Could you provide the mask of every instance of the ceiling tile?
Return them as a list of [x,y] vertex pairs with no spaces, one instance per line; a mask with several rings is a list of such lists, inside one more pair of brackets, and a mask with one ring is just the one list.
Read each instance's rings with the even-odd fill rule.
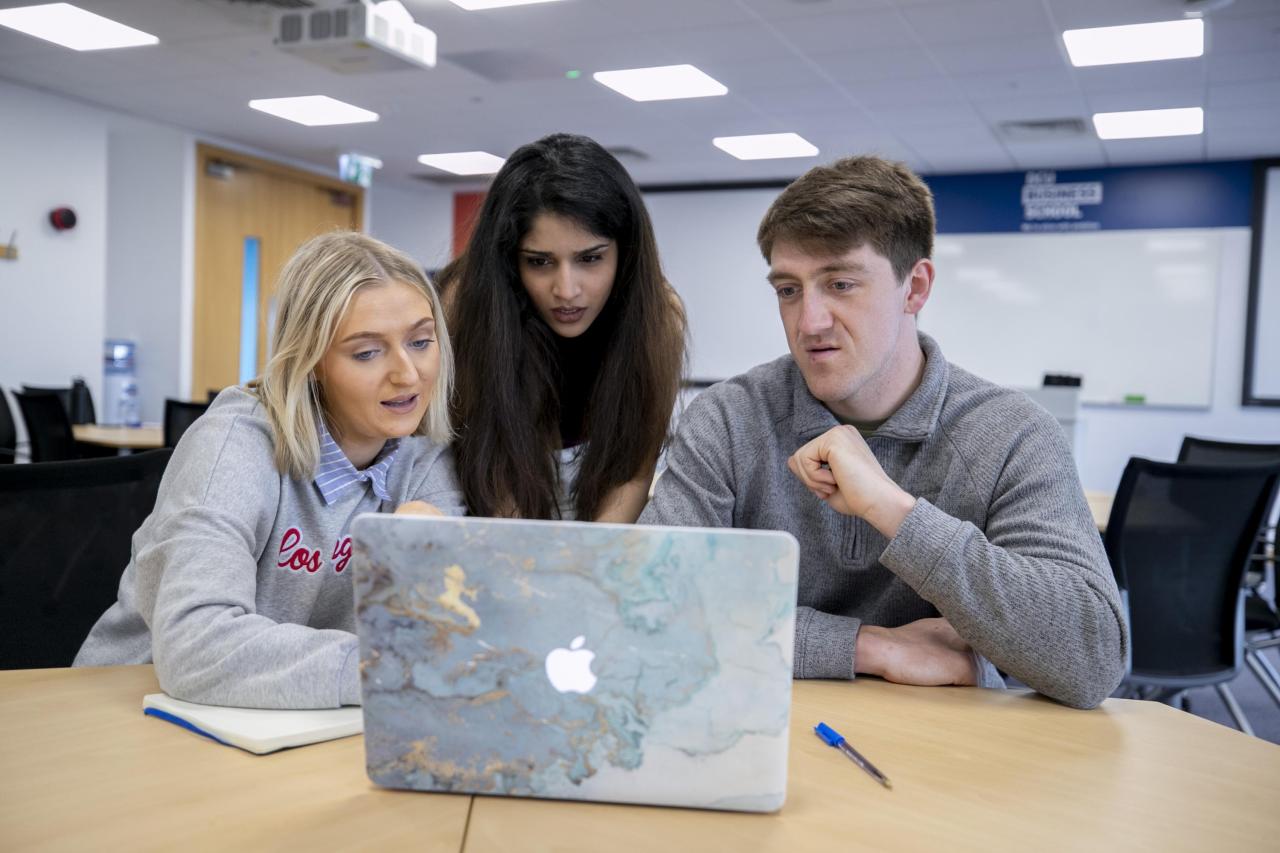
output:
[[969,104],[961,99],[952,99],[951,101],[932,106],[928,109],[916,109],[907,104],[883,106],[878,106],[872,110],[872,114],[885,126],[892,128],[899,133],[911,131],[936,129],[942,127],[966,127],[973,129],[988,127],[988,122]]
[[1231,52],[1280,51],[1280,13],[1273,4],[1271,14],[1232,18],[1210,18],[1206,30],[1206,52]]
[[1262,81],[1256,82],[1211,86],[1208,91],[1208,106],[1213,107],[1252,107],[1265,110],[1280,111],[1280,81]]
[[1185,162],[1203,159],[1205,142],[1203,136],[1186,136],[1149,139],[1119,140],[1105,140],[1101,142],[1107,157],[1108,162],[1114,165],[1125,165],[1151,163]]
[[1128,91],[1094,93],[1087,95],[1087,100],[1092,112],[1102,112],[1159,109],[1205,106],[1203,90],[1190,90],[1186,88],[1148,89]]
[[902,13],[914,31],[925,44],[932,45],[979,41],[1047,33],[1056,35],[1042,6],[1023,0],[982,0],[972,3],[905,7]]
[[1242,53],[1214,53],[1205,57],[1209,67],[1209,83],[1214,84],[1221,84],[1280,78],[1280,50]]
[[1073,68],[1075,78],[1084,92],[1091,93],[1140,90],[1161,88],[1170,89],[1179,87],[1198,95],[1205,82],[1207,70],[1203,59],[1182,59],[1165,61]]
[[1105,153],[1099,140],[1091,134],[1078,140],[1068,141],[1050,141],[1017,143],[1006,141],[1005,147],[1020,169],[1062,169],[1095,167],[1105,164]]
[[923,61],[917,56],[900,48],[879,50],[836,51],[810,54],[809,59],[832,78],[843,83],[866,85],[886,81],[919,79],[937,75],[937,70],[931,62]]
[[1088,118],[1090,111],[1086,99],[1080,94],[1065,94],[1065,95],[1026,97],[1021,96],[974,101],[974,108],[989,121],[994,122],[1019,120],[1026,121],[1065,118]]
[[1223,132],[1233,132],[1272,129],[1276,144],[1272,146],[1280,151],[1280,110],[1261,110],[1247,107],[1243,108],[1219,107],[1211,106],[1206,112],[1205,120],[1206,132],[1212,134]]
[[1044,0],[1044,4],[1052,18],[1063,29],[1089,28],[1173,20],[1181,17],[1181,11],[1169,0],[1075,0]]
[[1014,99],[1026,99],[1032,97],[1049,98],[1080,94],[1080,87],[1069,71],[1063,68],[1034,69],[995,73],[953,75],[952,79],[965,95],[975,101]]
[[[823,53],[842,50],[880,50],[890,48],[909,47],[917,43],[916,37],[896,10],[879,11],[858,11],[818,16],[810,16],[772,21],[769,25],[794,47],[807,53]],[[910,56],[904,56],[902,61],[910,61]]]
[[1244,129],[1228,133],[1207,133],[1207,156],[1212,159],[1265,158],[1280,157],[1280,145],[1277,145],[1277,133],[1272,128],[1248,130]]
[[1002,39],[993,39],[935,46],[928,50],[946,73],[956,74],[1015,72],[1030,69],[1067,68],[1065,50],[1057,39],[1048,35],[1033,35]]

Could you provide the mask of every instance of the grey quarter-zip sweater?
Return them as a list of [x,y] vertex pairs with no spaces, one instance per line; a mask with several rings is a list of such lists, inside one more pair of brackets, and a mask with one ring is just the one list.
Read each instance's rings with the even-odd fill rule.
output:
[[[838,425],[838,419],[811,394],[790,354],[712,387],[695,398],[680,418],[664,472],[638,523],[785,530],[795,535],[801,547],[794,672],[797,678],[854,678],[854,643],[861,623],[894,628],[925,617],[944,616],[981,657],[1043,694],[1073,707],[1092,708],[1106,698],[1122,678],[1129,640],[1118,590],[1062,431],[1049,414],[1022,393],[994,385],[948,363],[931,337],[918,335],[926,360],[921,383],[905,403],[866,440],[886,474],[918,500],[891,542],[863,519],[841,515],[810,494],[787,468],[787,459],[803,444]],[[993,683],[989,665],[979,681]]]
[[75,659],[75,666],[152,663],[163,691],[176,698],[207,704],[263,708],[309,709],[361,703],[348,528],[359,513],[392,511],[401,503],[414,499],[430,502],[447,514],[465,514],[450,451],[418,436],[401,440],[386,478],[387,501],[378,497],[367,481],[349,487],[329,503],[313,480],[295,480],[275,468],[272,430],[258,399],[242,387],[226,390],[181,438],[163,476],[154,510],[132,538],[132,559],[123,572],[116,602],[96,623]]

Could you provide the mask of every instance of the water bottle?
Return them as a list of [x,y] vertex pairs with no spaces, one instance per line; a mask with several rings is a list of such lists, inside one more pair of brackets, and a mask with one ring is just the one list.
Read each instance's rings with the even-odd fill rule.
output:
[[103,423],[109,425],[121,425],[127,423],[121,405],[125,401],[124,384],[129,381],[135,381],[131,397],[137,407],[137,395],[135,359],[136,344],[131,340],[107,339],[104,348],[104,371],[103,400],[105,401]]
[[137,383],[133,378],[128,378],[121,384],[121,395],[118,405],[118,411],[122,422],[125,426],[136,427],[141,425]]

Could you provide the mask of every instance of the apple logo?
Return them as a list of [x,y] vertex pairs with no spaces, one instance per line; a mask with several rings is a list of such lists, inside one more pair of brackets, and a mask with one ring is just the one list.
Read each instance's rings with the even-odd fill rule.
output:
[[587,693],[591,691],[597,682],[597,676],[591,672],[590,665],[595,656],[594,652],[582,648],[585,642],[585,637],[580,635],[572,641],[569,648],[556,648],[549,653],[545,660],[546,674],[554,689],[562,693],[570,692]]

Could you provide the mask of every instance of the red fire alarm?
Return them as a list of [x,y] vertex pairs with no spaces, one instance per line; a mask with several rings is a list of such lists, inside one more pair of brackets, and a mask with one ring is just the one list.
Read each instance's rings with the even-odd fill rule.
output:
[[68,230],[74,228],[77,222],[77,217],[75,211],[68,207],[59,207],[50,212],[49,219],[53,227],[58,231]]

